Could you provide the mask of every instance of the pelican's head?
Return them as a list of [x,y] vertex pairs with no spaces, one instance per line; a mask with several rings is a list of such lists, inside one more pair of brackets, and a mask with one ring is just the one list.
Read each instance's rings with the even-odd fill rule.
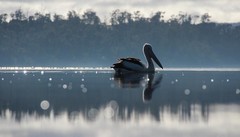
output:
[[158,66],[162,68],[163,70],[163,67],[159,60],[157,58],[152,49],[152,47],[149,43],[145,43],[143,47],[143,50],[146,55],[147,56],[154,60]]

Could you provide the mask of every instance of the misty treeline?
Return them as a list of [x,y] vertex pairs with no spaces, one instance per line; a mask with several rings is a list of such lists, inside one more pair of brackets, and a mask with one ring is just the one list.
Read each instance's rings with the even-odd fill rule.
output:
[[152,44],[154,51],[162,63],[164,67],[240,67],[240,26],[222,23],[223,24],[215,23],[210,21],[211,17],[208,13],[201,15],[193,15],[181,12],[177,15],[173,15],[168,19],[164,18],[164,12],[159,11],[153,14],[149,17],[145,17],[138,11],[131,13],[126,11],[114,10],[106,20],[102,21],[94,10],[88,10],[81,14],[75,11],[69,11],[66,17],[56,14],[45,14],[37,12],[31,16],[19,9],[10,14],[4,13],[0,14],[0,66],[94,66],[109,66],[113,63],[120,57],[136,57],[144,60],[142,53],[142,45],[147,42]]

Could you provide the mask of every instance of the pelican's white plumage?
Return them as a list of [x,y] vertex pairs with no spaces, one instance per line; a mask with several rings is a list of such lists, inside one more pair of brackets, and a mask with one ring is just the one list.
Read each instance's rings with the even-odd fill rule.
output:
[[133,58],[127,57],[129,58],[122,58],[118,59],[118,62],[112,65],[114,66],[110,67],[113,68],[117,73],[134,72],[154,72],[155,70],[153,62],[153,60],[162,68],[163,68],[160,62],[155,55],[152,50],[151,44],[145,43],[143,47],[143,53],[147,61],[147,66],[144,65],[140,60],[140,59]]

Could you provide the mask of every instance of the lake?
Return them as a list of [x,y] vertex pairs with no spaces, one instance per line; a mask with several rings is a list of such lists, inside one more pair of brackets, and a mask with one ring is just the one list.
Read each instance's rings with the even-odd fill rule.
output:
[[61,70],[47,71],[5,71],[0,71],[0,137],[59,137],[63,136],[74,137],[113,137],[144,137],[146,136],[157,137],[161,136],[166,137],[239,137],[240,121],[240,71],[227,71],[201,70],[197,71],[191,70],[174,70],[158,71],[154,74],[135,74],[117,75],[111,70],[104,71],[98,70],[65,71]]

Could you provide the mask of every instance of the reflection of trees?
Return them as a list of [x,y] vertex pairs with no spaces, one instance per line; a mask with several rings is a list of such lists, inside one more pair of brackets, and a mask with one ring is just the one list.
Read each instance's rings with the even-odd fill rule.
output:
[[[180,116],[180,120],[191,120],[195,111],[200,112],[203,119],[208,120],[209,112],[209,105],[220,104],[239,103],[239,96],[236,96],[237,81],[239,80],[239,74],[236,72],[227,72],[227,78],[231,77],[233,80],[228,83],[224,83],[221,81],[225,79],[226,74],[216,72],[211,74],[202,72],[197,73],[191,72],[186,72],[184,77],[182,77],[180,72],[163,72],[164,78],[161,82],[161,86],[154,91],[152,100],[147,103],[143,103],[142,98],[142,89],[140,88],[122,89],[118,87],[114,87],[111,85],[115,82],[109,80],[110,74],[103,74],[87,73],[83,74],[67,73],[51,73],[42,75],[38,73],[33,74],[29,73],[26,75],[18,73],[13,76],[12,73],[1,73],[0,76],[5,79],[0,82],[0,107],[1,117],[4,117],[7,111],[11,111],[13,118],[20,121],[26,114],[38,117],[50,117],[50,112],[56,117],[63,112],[68,113],[69,119],[73,119],[76,114],[82,114],[85,118],[90,120],[88,112],[91,114],[94,112],[104,110],[109,107],[109,102],[113,101],[117,102],[117,107],[113,107],[116,112],[113,118],[119,118],[127,121],[134,114],[140,117],[145,114],[149,114],[157,120],[161,121],[161,118],[164,117],[164,113],[167,112],[174,116]],[[46,110],[41,109],[40,104],[44,99],[50,102],[50,108]],[[203,80],[207,86],[207,89],[203,90],[201,88]],[[190,94],[186,95],[183,90],[187,88],[191,90]],[[87,92],[85,94],[82,90],[82,83],[87,88]],[[213,76],[215,79],[214,83],[208,82]],[[179,80],[173,84],[171,82],[177,78]],[[65,90],[63,87],[64,83],[68,86]],[[155,74],[156,78],[160,76],[159,74]],[[84,82],[82,80],[84,74]],[[48,80],[52,77],[52,81]],[[91,113],[88,111],[93,110]]]

